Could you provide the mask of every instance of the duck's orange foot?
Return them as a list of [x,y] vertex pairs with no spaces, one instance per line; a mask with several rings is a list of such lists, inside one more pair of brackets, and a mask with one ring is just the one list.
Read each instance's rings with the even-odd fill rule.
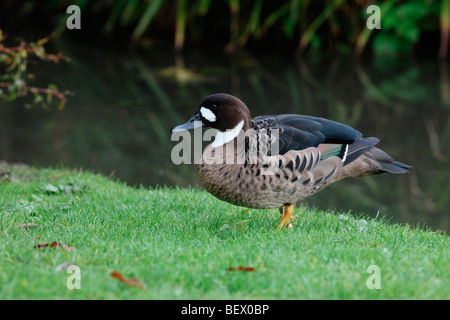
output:
[[277,228],[277,230],[288,227],[288,228],[292,228],[292,224],[290,222],[291,219],[296,219],[294,218],[296,217],[292,216],[294,205],[290,204],[288,205],[286,205],[281,208],[280,209],[281,215],[282,215],[280,224],[279,225]]

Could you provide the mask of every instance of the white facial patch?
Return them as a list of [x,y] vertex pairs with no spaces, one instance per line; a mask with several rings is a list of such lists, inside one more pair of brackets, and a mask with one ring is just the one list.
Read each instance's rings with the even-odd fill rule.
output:
[[216,116],[211,110],[204,107],[201,107],[200,110],[201,115],[207,120],[210,122],[215,122],[216,120]]
[[216,135],[214,142],[212,143],[212,147],[218,147],[223,145],[231,141],[238,136],[240,132],[244,126],[244,120],[242,120],[236,127],[230,130],[228,130],[224,132],[219,131]]

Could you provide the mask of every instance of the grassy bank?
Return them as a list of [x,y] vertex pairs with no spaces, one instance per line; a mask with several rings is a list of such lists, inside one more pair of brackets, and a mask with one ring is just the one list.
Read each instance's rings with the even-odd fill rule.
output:
[[[315,210],[308,208],[295,208],[297,218],[291,230],[276,231],[280,216],[277,210],[254,210],[236,207],[220,201],[200,190],[162,188],[158,189],[133,188],[99,175],[63,169],[51,170],[8,165],[3,163],[0,167],[0,299],[20,299],[29,298],[52,299],[313,299],[407,299],[411,298],[450,299],[449,236],[402,225],[392,225],[382,220]],[[66,267],[71,264],[79,266],[81,289],[68,289],[67,282],[72,273],[66,273]],[[381,289],[369,289],[366,283],[369,277],[377,274],[366,272],[371,265],[379,267]],[[125,283],[110,275],[115,271],[136,281]]]

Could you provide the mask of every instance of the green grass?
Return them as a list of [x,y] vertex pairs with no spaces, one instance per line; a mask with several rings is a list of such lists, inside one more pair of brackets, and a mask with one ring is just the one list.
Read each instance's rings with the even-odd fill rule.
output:
[[[279,220],[278,210],[255,210],[238,207],[222,202],[202,190],[163,188],[157,189],[133,188],[99,175],[63,169],[38,169],[0,164],[0,299],[318,299],[450,299],[449,236],[404,225],[392,225],[383,220],[296,207],[295,212],[298,217],[290,230],[276,230]],[[77,264],[81,271],[81,289],[67,289],[66,282],[70,274],[56,268],[63,263]],[[370,275],[366,269],[373,264],[380,268],[381,289],[368,289],[366,282]],[[118,271],[125,277],[138,279],[146,289],[127,285],[110,276],[112,271]],[[55,242],[69,245],[73,250],[69,251],[60,246],[53,248],[34,248],[38,244]],[[240,266],[256,268],[250,272],[228,270]],[[36,227],[25,229],[15,227],[25,223],[35,223]]]

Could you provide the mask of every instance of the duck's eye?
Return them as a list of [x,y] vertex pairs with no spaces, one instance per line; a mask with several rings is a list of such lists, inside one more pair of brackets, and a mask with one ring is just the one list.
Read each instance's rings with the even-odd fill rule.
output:
[[218,106],[216,104],[212,104],[211,106],[212,108],[216,108]]

